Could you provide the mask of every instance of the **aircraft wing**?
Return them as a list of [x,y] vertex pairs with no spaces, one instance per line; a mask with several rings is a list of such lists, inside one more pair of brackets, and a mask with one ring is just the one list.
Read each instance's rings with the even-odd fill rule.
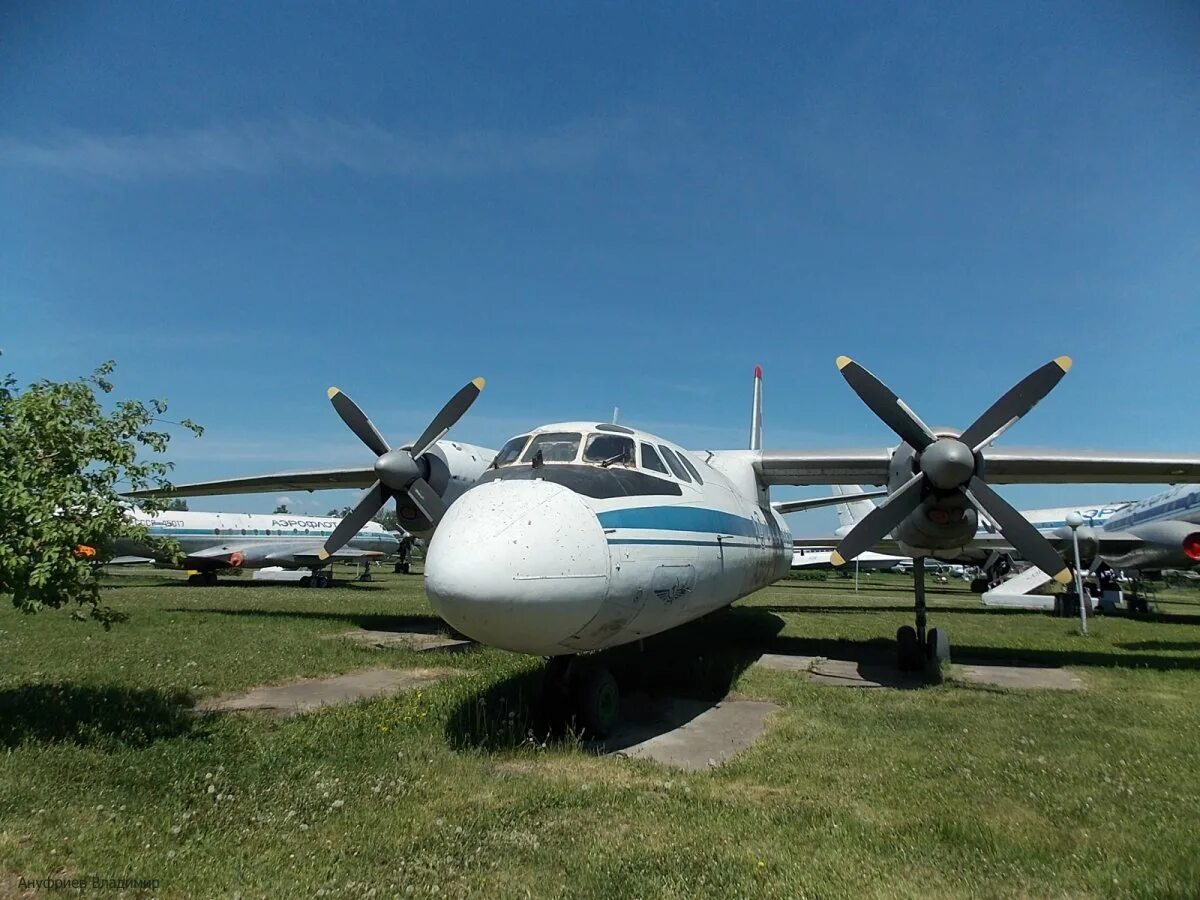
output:
[[[269,559],[286,565],[285,559],[296,565],[316,565],[325,561],[318,555],[322,545],[314,545],[297,551],[286,551],[272,554]],[[326,558],[336,561],[359,561],[379,559],[386,555],[380,551],[359,550],[345,546]]]
[[378,479],[372,467],[356,467],[268,474],[186,484],[173,485],[170,489],[159,491],[148,490],[131,492],[125,495],[131,497],[158,496],[173,496],[182,497],[275,492],[280,491],[313,491],[318,490],[369,487]]
[[[994,447],[986,451],[987,480],[991,483],[1200,483],[1200,455],[1165,453],[1135,453],[1115,451],[1022,449]],[[759,478],[764,485],[885,484],[893,448],[822,451],[764,450],[752,461]]]
[[[203,566],[215,561],[232,567],[261,565],[265,563],[284,566],[303,566],[323,564],[318,554],[323,545],[319,542],[305,541],[281,546],[250,542],[242,543],[232,542],[196,551],[187,555],[184,560],[184,566]],[[382,551],[363,550],[345,546],[328,558],[337,561],[357,561],[380,558],[385,555]]]

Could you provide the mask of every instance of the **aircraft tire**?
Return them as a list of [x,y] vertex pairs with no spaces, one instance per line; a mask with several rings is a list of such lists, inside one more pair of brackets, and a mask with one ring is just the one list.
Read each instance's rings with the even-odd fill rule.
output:
[[187,579],[187,583],[192,586],[199,586],[205,583],[204,582],[202,573],[194,573],[196,574],[189,575]]
[[950,657],[950,647],[948,638],[944,629],[934,628],[927,633],[927,640],[926,653],[929,659],[934,662],[949,661]]
[[299,580],[299,586],[306,588],[312,586],[313,581],[311,576],[302,576]]
[[608,668],[589,666],[575,677],[572,693],[577,725],[581,728],[585,737],[604,738],[612,731],[618,722],[620,702],[618,684]]
[[898,667],[903,671],[918,671],[924,667],[924,648],[920,647],[917,640],[916,630],[912,626],[906,625],[899,628],[896,635],[898,654]]

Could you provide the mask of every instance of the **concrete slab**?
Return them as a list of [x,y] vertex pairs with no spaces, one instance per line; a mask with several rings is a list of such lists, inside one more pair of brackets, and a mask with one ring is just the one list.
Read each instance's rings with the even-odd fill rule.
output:
[[811,680],[817,683],[835,686],[868,689],[888,688],[910,690],[926,686],[930,683],[922,674],[901,671],[894,665],[847,660],[827,659],[815,665],[811,670]]
[[793,671],[808,672],[812,670],[814,666],[824,661],[824,657],[763,653],[753,665],[780,671]]
[[382,668],[357,671],[322,679],[306,679],[281,685],[255,688],[243,693],[229,694],[203,700],[197,706],[197,710],[214,712],[264,711],[281,716],[292,716],[330,705],[347,704],[366,698],[388,696],[403,693],[459,673],[451,669],[397,669]]
[[448,652],[460,652],[475,647],[474,642],[466,639],[454,638],[439,632],[387,631],[356,629],[335,636],[360,645],[377,649],[409,649],[421,652],[440,650]]
[[951,667],[951,678],[982,685],[1022,689],[1076,690],[1083,690],[1086,686],[1082,678],[1078,675],[1065,669],[1049,667],[978,664],[956,664]]
[[724,700],[718,703],[672,698],[650,701],[628,698],[623,700],[626,719],[608,739],[595,749],[607,754],[639,759],[650,759],[667,766],[694,772],[707,771],[720,765],[753,744],[765,728],[767,716],[781,708],[772,702],[741,700]]

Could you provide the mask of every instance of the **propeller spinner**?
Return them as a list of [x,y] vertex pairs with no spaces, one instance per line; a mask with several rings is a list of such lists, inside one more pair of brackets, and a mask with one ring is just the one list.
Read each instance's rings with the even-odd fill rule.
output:
[[863,553],[915,514],[932,495],[946,505],[932,504],[928,512],[931,519],[961,512],[962,498],[991,521],[1016,551],[1050,576],[1064,584],[1070,581],[1070,572],[1053,546],[1015,509],[991,489],[983,477],[984,463],[982,451],[1030,410],[1054,388],[1071,366],[1070,357],[1059,357],[1036,370],[1002,396],[960,435],[935,435],[902,400],[869,371],[845,355],[836,359],[839,371],[865,404],[907,444],[913,455],[912,476],[890,494],[888,498],[845,536],[831,561],[837,566]]
[[326,559],[342,547],[376,515],[391,498],[404,498],[434,527],[447,510],[439,493],[427,481],[427,463],[422,463],[422,457],[466,412],[484,388],[485,380],[481,377],[472,380],[456,393],[433,419],[415,442],[408,446],[392,449],[371,421],[356,403],[336,387],[330,387],[327,394],[336,411],[345,423],[377,457],[374,467],[378,480],[362,494],[352,510],[341,521],[327,540],[319,554],[321,559]]

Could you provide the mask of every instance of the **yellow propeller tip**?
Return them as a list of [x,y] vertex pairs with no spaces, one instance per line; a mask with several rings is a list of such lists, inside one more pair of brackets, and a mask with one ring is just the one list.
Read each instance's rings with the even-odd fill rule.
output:
[[332,386],[327,389],[327,398],[331,399],[338,394],[341,393],[340,389],[335,386]]
[[1070,583],[1072,579],[1072,574],[1069,568],[1065,567],[1054,576],[1054,580],[1061,584],[1066,585]]
[[484,389],[486,382],[483,377],[475,377],[471,382],[477,389],[481,391]]
[[1055,359],[1054,361],[1062,370],[1065,373],[1069,371],[1073,363],[1070,357],[1065,355]]
[[850,357],[844,355],[837,357],[836,364],[839,371],[843,370],[847,366],[853,361]]
[[841,556],[839,552],[833,551],[830,557],[830,561],[833,566],[839,567],[845,564],[846,560]]
[[323,561],[329,558],[330,554],[326,550],[322,548],[318,553],[318,558]]

